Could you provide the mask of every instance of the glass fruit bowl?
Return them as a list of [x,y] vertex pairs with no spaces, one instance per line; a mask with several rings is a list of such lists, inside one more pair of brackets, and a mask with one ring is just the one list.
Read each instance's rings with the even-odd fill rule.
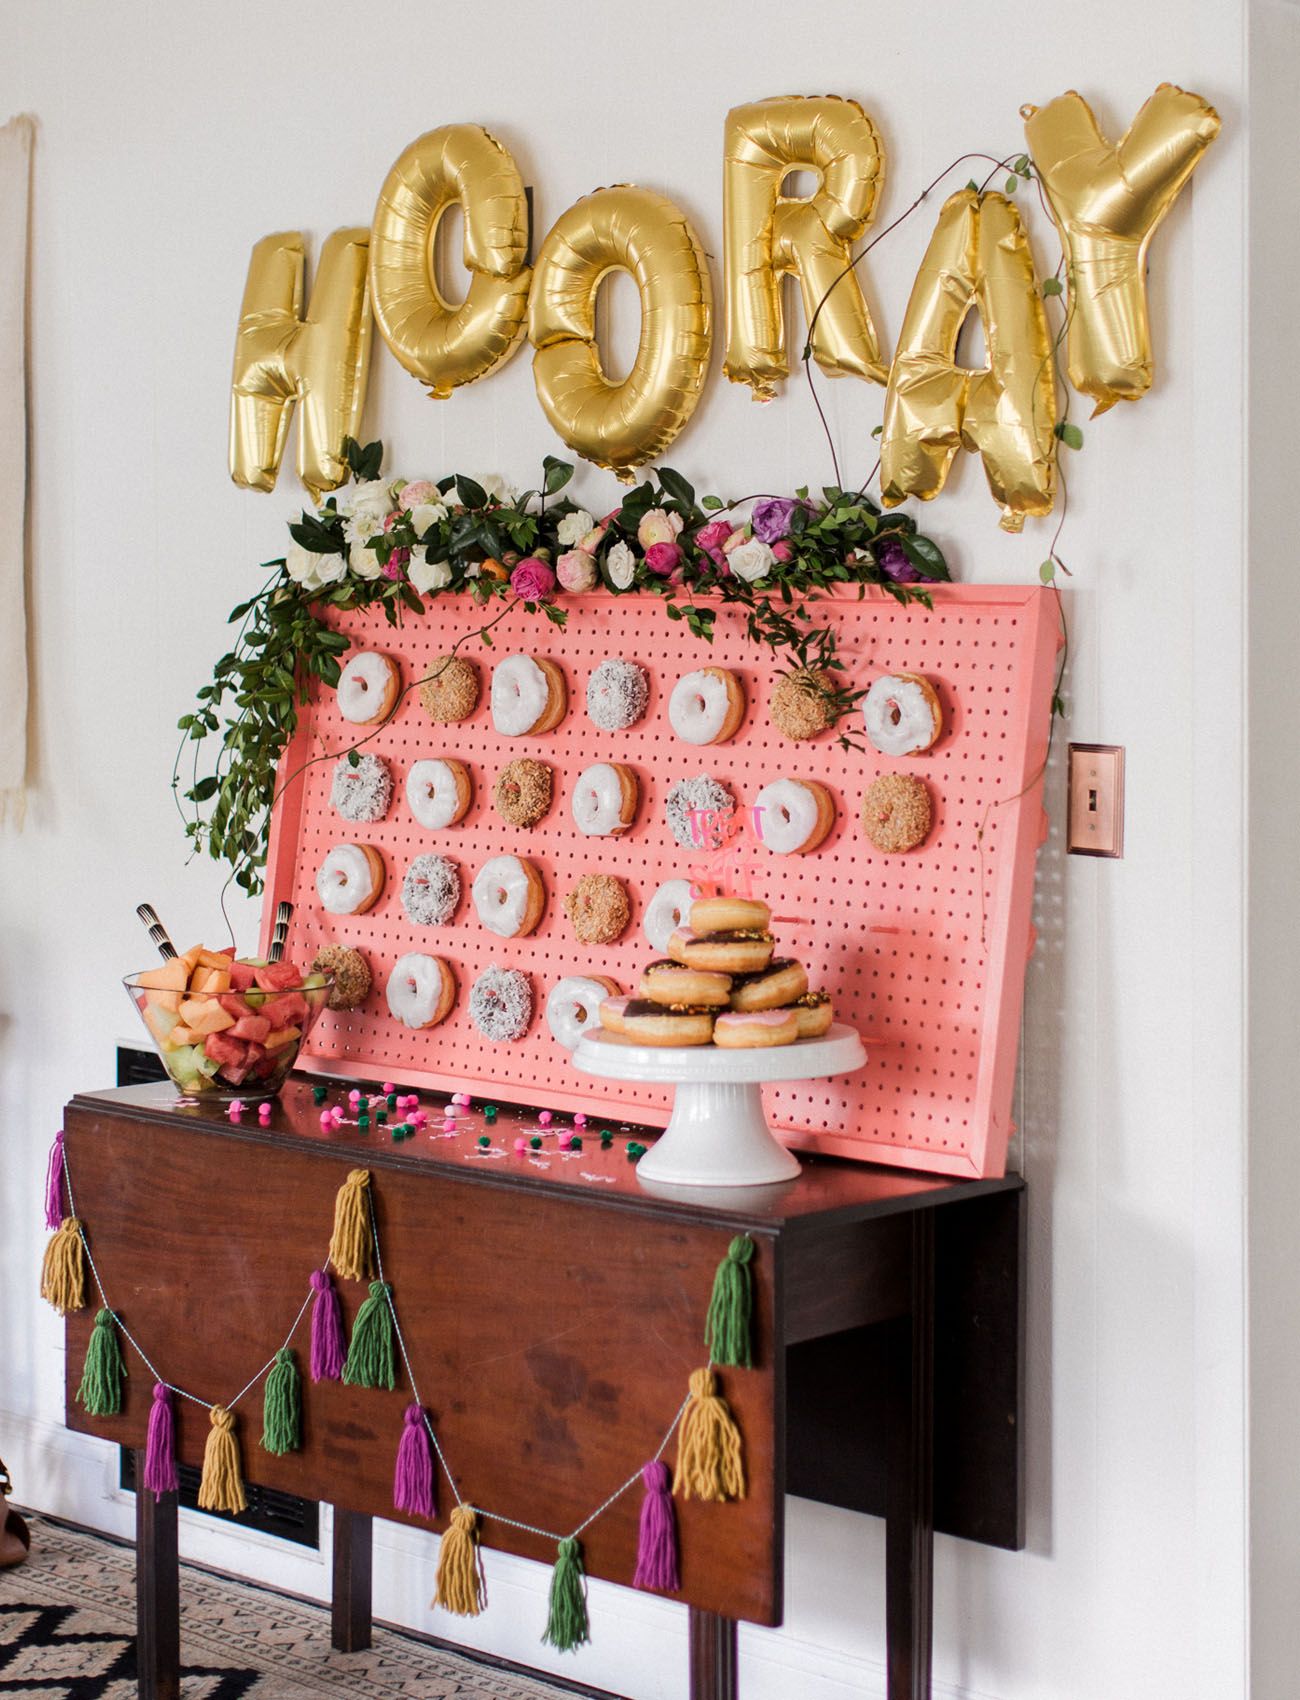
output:
[[304,1040],[327,1003],[334,981],[320,973],[304,975],[295,964],[236,959],[229,953],[196,949],[124,978],[123,983],[152,1040],[169,1077],[181,1093],[217,1100],[276,1094],[293,1068]]

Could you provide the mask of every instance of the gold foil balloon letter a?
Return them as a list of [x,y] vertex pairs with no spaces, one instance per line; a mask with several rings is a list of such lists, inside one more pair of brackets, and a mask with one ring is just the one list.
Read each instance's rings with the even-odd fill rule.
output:
[[[856,272],[851,270],[851,248],[870,224],[883,177],[883,151],[871,121],[855,101],[829,96],[771,99],[733,109],[727,116],[724,149],[724,239],[726,290],[726,376],[734,382],[750,384],[756,400],[770,400],[788,371],[781,293],[782,278],[793,273],[799,280],[813,357],[828,376],[855,376],[884,384],[888,373],[881,361],[873,324]],[[807,197],[790,197],[781,192],[787,175],[803,169],[818,176],[818,187]]]
[[[574,452],[630,482],[635,468],[657,457],[679,433],[697,405],[706,374],[711,343],[711,289],[703,250],[684,213],[662,194],[631,185],[598,190],[567,209],[547,236],[537,259],[529,311],[529,335],[534,348],[534,381],[541,405],[556,432]],[[595,332],[596,297],[603,278],[619,268],[633,275],[640,296],[641,326],[637,357],[625,381],[614,383],[603,373]]]
[[[962,190],[945,202],[910,297],[886,396],[881,451],[882,500],[888,507],[914,496],[927,501],[940,491],[959,447],[981,454],[990,488],[1003,510],[1003,529],[1019,532],[1025,515],[1049,513],[1054,493],[1056,390],[1050,338],[1028,243],[1016,207],[1002,195]],[[976,371],[955,365],[959,330],[973,304],[981,316],[987,349],[987,366]]]
[[1042,108],[1022,107],[1026,137],[1065,250],[1070,293],[1068,372],[1073,387],[1095,399],[1099,413],[1120,400],[1137,400],[1151,387],[1153,362],[1144,272],[1149,240],[1222,125],[1217,113],[1197,95],[1163,83],[1143,106],[1117,146],[1106,142],[1087,103],[1072,90]]
[[[528,264],[529,216],[524,186],[513,158],[487,131],[476,125],[460,124],[435,129],[408,146],[390,170],[380,192],[371,233],[370,282],[378,328],[399,362],[439,400],[450,396],[454,388],[490,374],[509,359],[523,337],[530,277]],[[464,263],[470,275],[468,292],[459,307],[447,302],[439,288],[433,263],[438,223],[451,206],[460,205],[464,219]]]
[[301,232],[268,235],[255,245],[250,260],[236,339],[231,401],[229,462],[232,479],[241,486],[268,492],[274,489],[295,404],[300,406],[297,465],[299,478],[315,498],[341,485],[349,475],[343,456],[344,439],[359,436],[367,386],[372,322],[366,285],[368,231],[362,228],[334,231],[323,245],[307,319],[303,318],[305,262]]

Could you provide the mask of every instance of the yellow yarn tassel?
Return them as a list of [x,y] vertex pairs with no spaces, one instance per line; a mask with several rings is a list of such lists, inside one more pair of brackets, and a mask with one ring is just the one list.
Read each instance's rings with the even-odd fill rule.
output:
[[468,1504],[460,1503],[452,1510],[449,1525],[441,1540],[433,1605],[442,1607],[457,1615],[472,1617],[480,1614],[485,1604],[485,1581],[478,1544],[477,1513]]
[[717,1393],[714,1375],[708,1367],[693,1371],[690,1377],[690,1398],[682,1418],[673,1490],[683,1498],[716,1501],[744,1498],[746,1492],[741,1438],[725,1399]]
[[246,1510],[247,1502],[242,1477],[238,1442],[234,1433],[235,1418],[231,1412],[219,1405],[213,1405],[209,1414],[211,1428],[205,1447],[202,1473],[198,1495],[198,1505],[201,1509],[237,1513]]
[[47,1244],[43,1262],[40,1293],[61,1315],[82,1309],[85,1304],[85,1262],[80,1223],[74,1216],[65,1217]]
[[329,1249],[330,1262],[336,1272],[344,1278],[354,1280],[369,1280],[373,1272],[373,1253],[369,1206],[370,1173],[362,1168],[351,1171],[336,1197],[334,1228]]

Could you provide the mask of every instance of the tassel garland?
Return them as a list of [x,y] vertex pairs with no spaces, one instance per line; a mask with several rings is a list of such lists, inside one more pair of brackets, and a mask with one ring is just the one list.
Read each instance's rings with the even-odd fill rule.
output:
[[567,1537],[559,1541],[557,1558],[550,1585],[548,1622],[541,1641],[563,1652],[574,1650],[590,1640],[587,1609],[585,1575],[582,1563],[580,1542],[575,1538]]
[[270,1454],[280,1455],[299,1450],[301,1446],[301,1379],[293,1351],[286,1346],[278,1349],[275,1362],[267,1377],[264,1396],[262,1448]]
[[680,1590],[680,1580],[676,1518],[670,1492],[670,1476],[667,1466],[659,1459],[644,1464],[642,1474],[645,1492],[640,1515],[637,1561],[633,1584],[637,1588],[673,1592]]
[[395,1362],[392,1318],[390,1308],[391,1287],[388,1283],[376,1280],[370,1283],[368,1298],[362,1303],[355,1321],[342,1378],[345,1383],[370,1388],[384,1387],[390,1390],[395,1386]]
[[673,1491],[686,1499],[721,1501],[746,1497],[741,1437],[725,1400],[717,1391],[712,1370],[703,1367],[690,1375],[690,1398],[682,1418]]
[[706,1319],[705,1340],[713,1362],[721,1366],[752,1368],[752,1281],[749,1266],[755,1249],[753,1240],[747,1233],[734,1237],[726,1255],[718,1267]]
[[432,1450],[423,1407],[413,1402],[406,1408],[395,1466],[393,1502],[396,1509],[427,1518],[435,1516],[434,1476]]
[[86,1269],[81,1224],[75,1216],[67,1216],[47,1243],[43,1261],[40,1291],[42,1297],[62,1315],[82,1309],[86,1303],[85,1290]]
[[315,1293],[311,1320],[310,1371],[313,1382],[339,1379],[343,1370],[346,1353],[338,1295],[327,1269],[312,1270],[310,1280]]
[[144,1486],[156,1496],[179,1490],[179,1481],[175,1454],[174,1419],[170,1388],[159,1381],[153,1388],[153,1401],[148,1422]]
[[240,1462],[238,1442],[234,1433],[235,1418],[231,1412],[219,1405],[213,1405],[209,1411],[210,1430],[205,1447],[202,1472],[197,1501],[199,1508],[235,1514],[244,1511],[247,1505]]
[[47,1170],[45,1200],[45,1220],[47,1229],[53,1231],[59,1228],[64,1215],[63,1200],[63,1168],[64,1134],[61,1130],[55,1137],[50,1150]]
[[334,1227],[329,1249],[329,1261],[343,1278],[353,1280],[368,1280],[373,1272],[373,1254],[369,1207],[370,1172],[364,1169],[354,1169],[340,1188],[336,1198]]
[[478,1543],[477,1514],[471,1506],[461,1503],[452,1510],[448,1528],[441,1539],[433,1604],[458,1615],[472,1617],[479,1615],[485,1604],[485,1582]]
[[119,1415],[121,1410],[122,1382],[125,1372],[112,1311],[102,1307],[97,1314],[87,1349],[82,1378],[76,1397],[88,1415],[97,1416]]

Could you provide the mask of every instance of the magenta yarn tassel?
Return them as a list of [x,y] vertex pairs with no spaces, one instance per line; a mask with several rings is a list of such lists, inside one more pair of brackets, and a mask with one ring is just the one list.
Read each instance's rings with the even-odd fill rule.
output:
[[61,1130],[56,1136],[50,1149],[47,1172],[45,1195],[45,1218],[47,1230],[57,1231],[68,1213],[63,1206],[63,1172],[64,1134]]
[[148,1422],[144,1486],[156,1496],[178,1490],[179,1484],[175,1454],[174,1421],[170,1390],[165,1384],[158,1382],[153,1387],[153,1401]]
[[346,1358],[346,1354],[338,1296],[327,1268],[311,1272],[311,1283],[315,1291],[311,1328],[310,1371],[313,1382],[340,1379]]
[[434,1474],[431,1446],[423,1408],[413,1402],[405,1409],[403,1429],[396,1460],[393,1493],[393,1502],[396,1509],[428,1518],[435,1516]]
[[680,1588],[677,1528],[670,1488],[671,1480],[667,1466],[659,1459],[644,1464],[642,1473],[645,1490],[640,1516],[638,1548],[634,1587],[676,1593]]

